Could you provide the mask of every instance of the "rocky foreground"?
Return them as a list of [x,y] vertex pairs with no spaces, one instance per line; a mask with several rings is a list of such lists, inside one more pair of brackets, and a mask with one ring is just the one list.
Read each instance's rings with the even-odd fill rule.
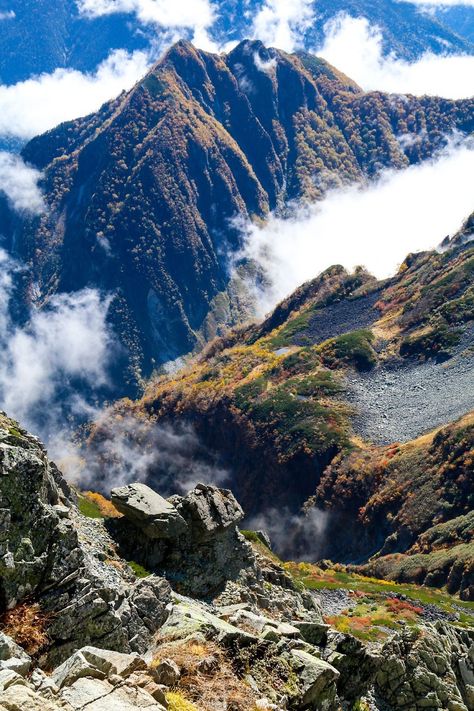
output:
[[378,709],[441,709],[467,711],[474,709],[474,632],[443,620],[403,628],[379,645],[369,645],[324,623],[317,596],[300,588],[263,545],[253,546],[236,528],[244,513],[230,491],[200,484],[187,495],[164,499],[142,483],[112,491],[117,517],[104,520],[86,518],[78,511],[76,497],[38,441],[2,414],[0,426],[0,711],[74,711],[125,711],[144,708],[153,711],[212,711]]

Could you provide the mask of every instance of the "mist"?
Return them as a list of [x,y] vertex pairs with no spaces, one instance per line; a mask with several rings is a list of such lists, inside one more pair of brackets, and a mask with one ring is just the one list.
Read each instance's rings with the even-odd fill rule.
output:
[[293,513],[288,509],[277,509],[271,508],[245,521],[245,527],[257,531],[261,530],[267,533],[270,539],[273,549],[280,557],[297,561],[303,560],[316,562],[321,556],[324,549],[330,513],[313,507],[304,513]]

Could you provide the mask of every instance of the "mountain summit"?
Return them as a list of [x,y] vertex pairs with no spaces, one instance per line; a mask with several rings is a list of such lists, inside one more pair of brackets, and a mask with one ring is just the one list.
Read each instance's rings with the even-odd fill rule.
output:
[[474,100],[452,101],[435,98],[399,97],[378,92],[366,93],[325,61],[306,54],[292,55],[246,40],[225,56],[201,52],[188,42],[179,41],[131,91],[104,105],[98,113],[63,125],[29,142],[23,152],[24,159],[44,172],[43,185],[47,210],[43,216],[20,222],[11,219],[10,238],[16,253],[30,268],[23,281],[26,302],[42,303],[56,292],[71,292],[90,285],[114,293],[109,316],[129,355],[128,383],[150,373],[159,364],[196,349],[226,325],[237,323],[245,312],[245,296],[230,282],[229,257],[241,247],[243,222],[265,219],[270,210],[282,210],[289,200],[321,200],[328,188],[377,178],[383,168],[402,168],[428,158],[446,143],[451,133],[469,134],[474,128]]

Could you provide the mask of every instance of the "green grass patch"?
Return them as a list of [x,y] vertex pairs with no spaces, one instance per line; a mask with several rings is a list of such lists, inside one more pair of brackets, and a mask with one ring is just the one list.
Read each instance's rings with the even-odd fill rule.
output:
[[84,516],[91,518],[104,518],[97,504],[92,501],[87,497],[80,494],[78,498],[79,510]]
[[138,563],[134,561],[127,561],[128,564],[134,573],[136,577],[141,578],[145,578],[151,575],[151,573]]
[[360,329],[326,341],[318,346],[318,351],[321,355],[324,363],[330,367],[346,364],[353,365],[358,371],[366,371],[371,369],[376,365],[377,357],[372,345],[375,339],[373,334],[370,330],[364,329]]

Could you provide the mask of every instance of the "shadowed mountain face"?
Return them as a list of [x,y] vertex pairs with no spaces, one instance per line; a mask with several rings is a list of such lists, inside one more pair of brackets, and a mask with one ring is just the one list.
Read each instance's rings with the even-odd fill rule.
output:
[[42,217],[9,227],[15,235],[15,250],[30,269],[24,280],[26,299],[40,303],[51,294],[95,286],[115,294],[109,316],[129,355],[129,382],[151,371],[155,365],[191,351],[219,332],[220,326],[237,322],[245,311],[245,298],[235,284],[229,287],[229,256],[241,246],[241,220],[265,218],[270,210],[281,209],[290,199],[320,200],[329,187],[375,178],[383,168],[402,168],[432,156],[453,131],[468,134],[474,129],[474,100],[452,101],[425,97],[420,99],[362,92],[357,85],[323,61],[308,55],[290,55],[266,48],[260,43],[244,42],[227,56],[200,52],[187,42],[179,42],[132,91],[103,106],[97,114],[63,125],[29,143],[22,152],[26,160],[44,171],[44,188],[48,210]]

